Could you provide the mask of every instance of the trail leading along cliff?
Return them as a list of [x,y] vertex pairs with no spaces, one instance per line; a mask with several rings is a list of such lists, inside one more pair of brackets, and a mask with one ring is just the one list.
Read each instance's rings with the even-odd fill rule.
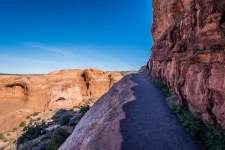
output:
[[136,150],[140,149],[175,150],[196,150],[200,149],[196,142],[191,137],[178,121],[176,117],[171,117],[172,114],[167,105],[163,94],[154,84],[149,82],[147,78],[147,72],[143,73],[139,73],[124,77],[121,81],[117,83],[102,97],[93,106],[76,127],[73,133],[61,147],[60,150],[70,150],[93,149],[102,149],[117,150],[121,149]]

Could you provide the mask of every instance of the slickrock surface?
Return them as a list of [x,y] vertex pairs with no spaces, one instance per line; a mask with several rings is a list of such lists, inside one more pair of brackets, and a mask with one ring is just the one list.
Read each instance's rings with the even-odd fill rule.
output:
[[119,149],[128,150],[198,150],[200,149],[198,145],[190,136],[185,129],[181,126],[176,117],[173,116],[166,103],[162,92],[152,83],[147,80],[148,72],[131,75],[125,77],[117,83],[102,97],[93,106],[89,111],[82,119],[76,127],[72,134],[60,148],[60,150],[121,150]]
[[111,88],[113,84],[120,80],[124,76],[119,72],[104,72],[100,70],[96,69],[88,69],[84,70],[65,70],[52,72],[46,75],[0,75],[0,132],[4,132],[15,127],[18,127],[19,123],[27,116],[32,113],[40,111],[40,112],[47,109],[72,108],[72,107],[80,104],[84,104],[89,101],[94,102],[97,100]]
[[152,32],[154,40],[154,45],[152,49],[152,53],[150,65],[150,75],[153,81],[159,78],[164,80],[169,87],[174,90],[179,97],[181,103],[186,103],[191,111],[206,122],[212,123],[217,122],[225,128],[225,75],[225,12],[225,0],[169,0],[153,0],[154,14],[154,22],[152,28]]

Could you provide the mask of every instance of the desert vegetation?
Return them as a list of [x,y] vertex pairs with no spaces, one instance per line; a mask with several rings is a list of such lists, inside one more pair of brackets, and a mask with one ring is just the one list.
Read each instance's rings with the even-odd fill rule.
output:
[[20,125],[20,127],[25,127],[26,125],[26,123],[25,122],[21,122]]
[[69,136],[70,135],[65,129],[59,128],[55,130],[52,135],[50,141],[51,142],[47,145],[46,150],[57,150],[66,140]]
[[211,150],[224,150],[225,148],[225,136],[224,131],[218,124],[213,126],[209,124],[205,123],[200,119],[199,119],[192,114],[185,106],[177,106],[174,104],[170,102],[168,104],[172,111],[176,114],[180,121],[183,126],[188,129],[189,133],[205,147],[206,149]]
[[0,134],[0,140],[4,140],[5,137],[4,136],[1,132]]
[[169,89],[166,84],[163,83],[163,80],[159,79],[155,81],[156,86],[161,89],[165,96],[168,97],[172,96],[172,93]]
[[27,142],[36,138],[40,136],[45,134],[46,133],[45,129],[46,125],[47,124],[43,123],[40,125],[35,125],[29,124],[29,125],[24,127],[23,131],[25,132],[18,138],[17,143],[20,144]]
[[63,115],[60,121],[60,125],[67,125],[69,123],[71,116],[72,115],[68,114],[64,116]]
[[[11,149],[26,150],[35,148],[40,149],[54,150],[58,149],[65,140],[66,140],[80,120],[91,107],[87,105],[82,106],[75,106],[70,110],[60,109],[55,111],[51,110],[41,113],[42,112],[37,112],[29,116],[22,122],[20,124],[18,128],[15,128],[11,131],[3,134],[2,132],[0,135],[0,141],[2,141],[3,145],[0,145],[0,149]],[[45,115],[50,114],[52,115]]]
[[90,106],[89,105],[86,105],[81,107],[80,106],[80,110],[81,118],[87,113],[90,108]]
[[[202,120],[194,116],[189,110],[187,106],[183,105],[178,105],[176,104],[172,101],[167,101],[168,105],[175,115],[177,116],[183,127],[185,127],[189,132],[200,144],[204,149],[213,150],[224,150],[225,148],[225,131],[218,124],[214,125],[211,125],[208,123],[203,122]],[[168,97],[172,96],[172,94],[169,89],[164,83],[162,80],[156,80],[155,85],[162,90],[164,94]]]

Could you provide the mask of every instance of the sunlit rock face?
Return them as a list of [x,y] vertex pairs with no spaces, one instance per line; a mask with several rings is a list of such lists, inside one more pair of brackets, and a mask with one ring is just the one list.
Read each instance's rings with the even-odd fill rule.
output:
[[124,76],[119,72],[104,72],[100,70],[96,69],[87,69],[85,70],[65,70],[52,72],[46,75],[0,75],[0,132],[4,132],[8,130],[18,126],[23,119],[27,116],[35,112],[40,112],[45,110],[50,109],[54,110],[62,108],[71,108],[74,106],[87,104],[85,103],[90,102],[94,102],[100,98],[104,94],[113,86],[113,84],[120,80]]
[[85,115],[78,124],[74,130],[72,134],[58,150],[98,150],[96,149],[102,150],[109,149],[116,150],[120,149],[123,141],[123,136],[122,136],[120,127],[121,125],[120,123],[122,119],[126,118],[126,115],[123,109],[124,105],[136,99],[132,90],[132,88],[138,85],[130,79],[132,76],[128,75],[114,85],[105,95],[101,97]]
[[152,80],[155,80],[159,78],[163,79],[170,88],[173,89],[178,96],[181,102],[186,103],[191,111],[196,115],[205,121],[210,123],[217,122],[225,128],[225,66],[225,0],[218,0],[214,1],[210,0],[153,0],[154,14],[154,22],[152,28],[152,33],[154,41],[154,45],[152,48],[152,54],[150,64],[150,75]]

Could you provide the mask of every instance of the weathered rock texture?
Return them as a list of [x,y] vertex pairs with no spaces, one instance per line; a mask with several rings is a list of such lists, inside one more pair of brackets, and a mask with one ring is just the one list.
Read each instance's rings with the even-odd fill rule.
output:
[[225,128],[225,57],[225,0],[153,0],[154,14],[154,22],[152,28],[152,33],[154,41],[154,45],[152,49],[152,54],[150,64],[150,75],[152,80],[163,79],[168,86],[175,91],[181,102],[187,104],[190,110],[205,121],[212,123],[217,122]]
[[18,126],[21,121],[28,115],[34,112],[43,111],[47,109],[72,108],[73,106],[80,105],[84,104],[89,101],[94,102],[97,100],[113,86],[113,84],[120,80],[124,76],[119,72],[104,72],[100,70],[94,69],[88,69],[84,70],[65,70],[53,72],[46,75],[20,75],[22,76],[14,75],[1,75],[0,78],[0,132],[3,132]]
[[123,110],[123,105],[131,101],[135,100],[135,97],[131,88],[137,85],[137,84],[130,80],[130,76],[125,76],[121,81],[117,83],[103,96],[99,99],[81,120],[74,130],[72,134],[66,141],[59,149],[62,150],[98,150],[96,149],[103,150],[115,150],[120,149],[123,141],[123,137],[120,130],[120,120],[125,119],[126,116]]

